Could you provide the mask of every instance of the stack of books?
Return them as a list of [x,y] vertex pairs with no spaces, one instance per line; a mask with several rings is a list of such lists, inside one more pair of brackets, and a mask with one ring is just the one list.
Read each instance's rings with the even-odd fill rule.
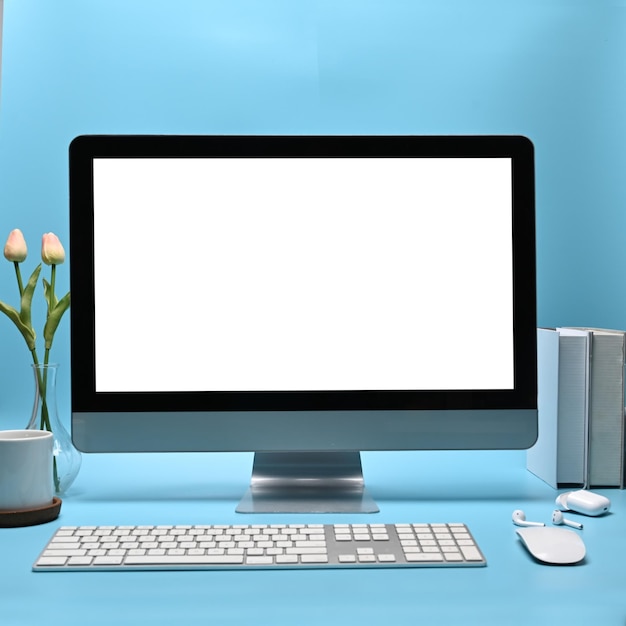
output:
[[626,331],[591,328],[538,328],[537,333],[539,431],[537,443],[527,451],[527,469],[555,488],[578,486],[585,488],[615,487],[625,488],[625,378]]

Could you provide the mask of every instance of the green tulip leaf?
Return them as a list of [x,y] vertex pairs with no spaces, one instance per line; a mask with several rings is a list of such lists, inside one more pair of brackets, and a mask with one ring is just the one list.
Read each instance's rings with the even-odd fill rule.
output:
[[49,282],[44,278],[43,280],[44,292],[44,296],[48,306],[48,311],[52,311],[58,303],[56,296]]
[[35,289],[41,269],[41,264],[39,264],[32,273],[24,289],[21,300],[20,319],[24,325],[32,329],[31,315],[32,301]]
[[12,320],[25,339],[25,340],[30,351],[34,350],[36,335],[32,326],[25,324],[17,310],[13,307],[1,301],[0,302],[0,310]]
[[54,336],[63,314],[66,312],[70,305],[70,291],[62,298],[61,298],[51,310],[48,316],[43,332],[45,343],[45,347],[48,351],[51,348]]

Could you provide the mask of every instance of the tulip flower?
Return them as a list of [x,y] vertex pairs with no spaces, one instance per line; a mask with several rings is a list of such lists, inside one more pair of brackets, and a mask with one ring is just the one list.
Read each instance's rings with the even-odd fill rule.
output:
[[43,262],[48,265],[55,265],[62,264],[65,259],[65,252],[63,247],[57,236],[53,233],[48,233],[43,235],[42,240],[42,247],[41,254]]
[[26,259],[27,255],[27,245],[20,229],[14,229],[8,236],[4,249],[4,255],[7,260],[11,262],[20,263]]
[[24,291],[23,283],[19,264],[25,260],[27,256],[27,246],[21,230],[15,228],[8,236],[4,249],[4,255],[6,259],[14,264],[15,271],[20,295],[20,297],[23,295]]

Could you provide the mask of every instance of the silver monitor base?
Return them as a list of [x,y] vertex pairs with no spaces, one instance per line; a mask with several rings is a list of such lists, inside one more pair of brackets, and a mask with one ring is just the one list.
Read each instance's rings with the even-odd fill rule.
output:
[[250,487],[236,508],[238,513],[375,513],[380,510],[365,489],[359,452],[255,452]]

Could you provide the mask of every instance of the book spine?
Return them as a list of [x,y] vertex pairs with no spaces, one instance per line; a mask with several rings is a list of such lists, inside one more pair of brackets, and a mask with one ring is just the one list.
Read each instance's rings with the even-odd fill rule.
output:
[[623,335],[602,334],[594,332],[592,342],[591,367],[591,391],[589,425],[589,483],[591,487],[623,487],[624,425],[624,339]]
[[586,479],[588,402],[589,398],[588,363],[589,359],[587,337],[581,336],[561,336],[559,347],[559,379],[558,434],[557,479],[559,483],[584,485]]

